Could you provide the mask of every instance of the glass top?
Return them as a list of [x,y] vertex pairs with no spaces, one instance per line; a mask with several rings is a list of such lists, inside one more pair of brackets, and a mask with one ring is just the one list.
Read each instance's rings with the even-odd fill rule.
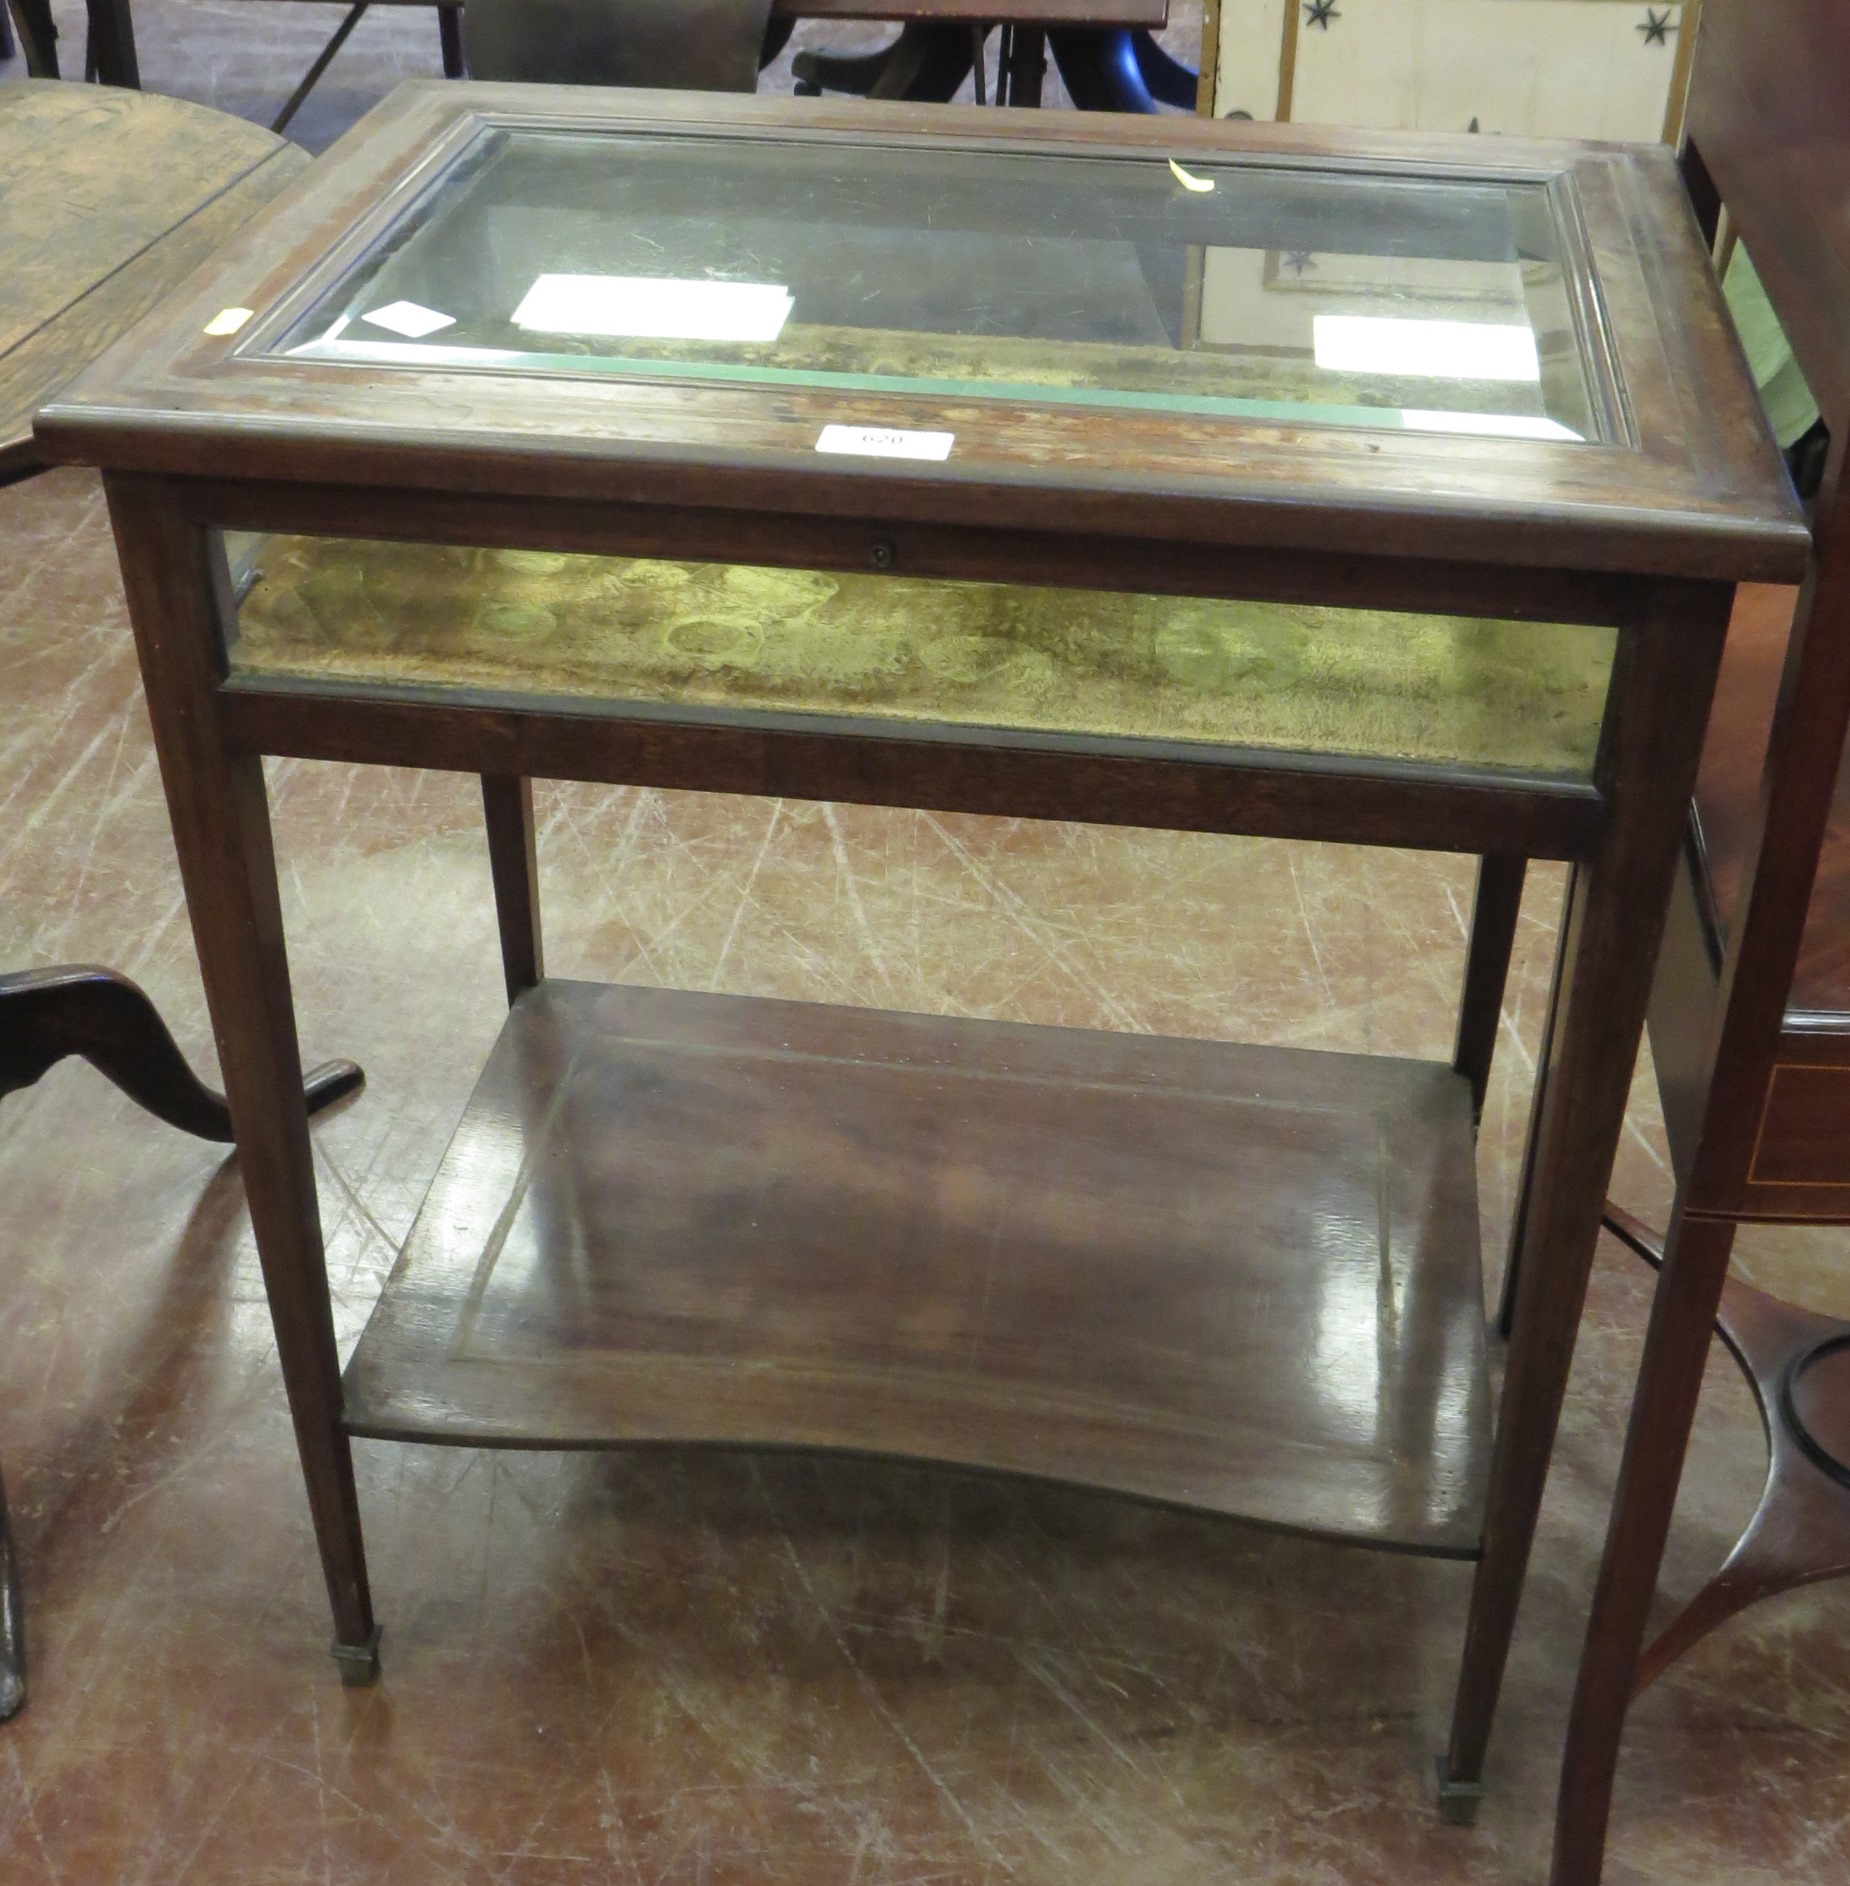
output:
[[1568,440],[1606,437],[1570,290],[1571,252],[1548,182],[1125,154],[1068,155],[779,135],[674,135],[489,126],[271,348],[293,358],[844,390],[1189,415]]

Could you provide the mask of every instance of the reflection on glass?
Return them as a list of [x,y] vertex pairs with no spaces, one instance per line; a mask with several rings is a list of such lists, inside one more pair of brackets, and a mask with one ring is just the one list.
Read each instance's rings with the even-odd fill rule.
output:
[[646,704],[721,720],[820,715],[1121,740],[1282,749],[1586,778],[1593,767],[1616,633],[1607,629],[759,567],[305,538],[269,538],[253,550],[230,663],[235,674]]
[[1190,184],[1161,156],[1078,156],[769,136],[720,137],[489,128],[278,344],[296,357],[1033,400],[1037,403],[1569,439],[1603,437],[1566,286],[1567,247],[1547,183],[1190,160]]

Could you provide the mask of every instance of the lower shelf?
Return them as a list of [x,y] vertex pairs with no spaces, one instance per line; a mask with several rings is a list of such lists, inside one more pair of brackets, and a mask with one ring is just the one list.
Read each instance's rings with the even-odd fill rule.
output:
[[346,1425],[354,1435],[471,1444],[585,1448],[658,1441],[810,1447],[907,1456],[1066,1481],[1365,1543],[1464,1557],[1479,1549],[1490,1434],[1470,1094],[1443,1065],[547,980],[513,1008],[344,1380]]

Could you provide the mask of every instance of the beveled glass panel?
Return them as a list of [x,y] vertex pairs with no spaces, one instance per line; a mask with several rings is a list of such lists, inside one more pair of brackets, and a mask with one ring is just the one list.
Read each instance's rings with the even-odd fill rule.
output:
[[1585,780],[1594,763],[1616,638],[1611,629],[793,569],[299,537],[259,539],[238,579],[243,598],[229,658],[234,675],[518,698],[591,699],[732,723],[824,717],[1066,738],[1078,747],[1125,741],[1187,747],[1261,748]]
[[1160,153],[1048,152],[775,134],[720,136],[488,126],[275,344],[298,359],[727,382],[1245,418],[1574,440],[1609,436],[1571,286],[1576,263],[1556,189],[1547,180],[1393,172],[1203,156],[1181,166]]

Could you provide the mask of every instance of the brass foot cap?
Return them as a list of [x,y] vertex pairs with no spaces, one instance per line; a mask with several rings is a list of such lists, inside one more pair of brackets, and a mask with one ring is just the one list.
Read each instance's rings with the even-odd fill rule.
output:
[[357,1646],[333,1642],[330,1646],[330,1653],[338,1665],[342,1686],[350,1688],[369,1687],[377,1681],[381,1668],[380,1654],[381,1626],[375,1625],[365,1641]]
[[1474,1826],[1486,1791],[1482,1782],[1461,1782],[1451,1778],[1446,1757],[1441,1755],[1435,1758],[1439,1809],[1442,1820],[1451,1825]]

